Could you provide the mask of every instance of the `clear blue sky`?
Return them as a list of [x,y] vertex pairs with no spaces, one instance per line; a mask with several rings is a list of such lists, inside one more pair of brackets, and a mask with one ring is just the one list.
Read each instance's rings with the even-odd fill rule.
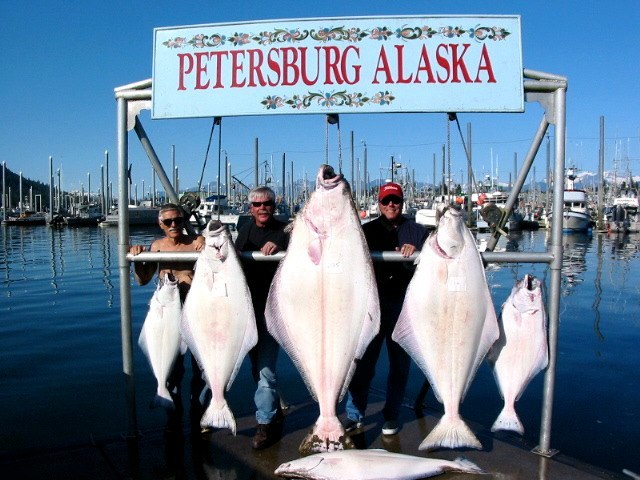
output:
[[[595,1],[525,2],[458,0],[376,2],[371,0],[310,2],[206,1],[197,2],[109,0],[0,2],[4,42],[0,72],[0,159],[13,171],[22,171],[25,177],[47,182],[50,154],[62,174],[64,190],[87,188],[87,173],[91,175],[92,191],[98,187],[105,149],[110,153],[111,180],[116,182],[116,105],[113,88],[152,77],[152,28],[250,20],[381,15],[480,14],[521,14],[524,68],[567,76],[567,161],[584,170],[597,171],[600,117],[605,116],[606,140],[606,169],[613,169],[614,158],[621,160],[619,168],[625,169],[628,164],[634,174],[640,174],[640,56],[637,45],[640,9],[635,1]],[[234,173],[247,183],[252,182],[254,138],[260,138],[260,161],[274,159],[275,176],[279,179],[281,153],[287,153],[287,169],[293,160],[296,179],[305,171],[311,179],[325,156],[325,122],[323,115],[234,117],[223,119],[222,140]],[[354,131],[356,159],[363,156],[361,140],[366,140],[371,178],[378,177],[380,165],[387,166],[391,155],[415,171],[418,180],[432,182],[432,159],[446,141],[445,114],[351,115],[341,115],[343,162],[350,162],[350,132]],[[464,133],[468,122],[472,125],[474,168],[477,177],[489,171],[492,152],[501,181],[507,181],[515,153],[523,159],[541,118],[541,107],[527,102],[524,114],[461,114],[459,118]],[[172,144],[175,149],[182,187],[195,185],[200,177],[211,126],[211,120],[152,120],[147,110],[140,118],[165,168],[170,171]],[[130,161],[133,166],[133,183],[150,185],[151,167],[133,132],[130,136]],[[452,171],[456,182],[466,163],[456,131],[452,129]],[[217,170],[217,130],[205,172],[204,183],[215,181]],[[337,140],[332,129],[329,163],[337,164]],[[546,165],[543,152],[536,159],[537,179],[541,179]]]

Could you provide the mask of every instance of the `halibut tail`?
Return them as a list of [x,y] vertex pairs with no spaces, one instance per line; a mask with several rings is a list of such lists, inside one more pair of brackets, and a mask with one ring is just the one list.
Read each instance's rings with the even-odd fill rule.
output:
[[223,406],[218,408],[212,402],[204,413],[200,421],[200,427],[226,428],[230,429],[233,435],[236,435],[236,424],[234,416],[225,401]]
[[419,446],[419,450],[434,450],[438,448],[453,448],[468,447],[478,449],[482,449],[482,445],[460,416],[449,415],[445,414],[434,428]]

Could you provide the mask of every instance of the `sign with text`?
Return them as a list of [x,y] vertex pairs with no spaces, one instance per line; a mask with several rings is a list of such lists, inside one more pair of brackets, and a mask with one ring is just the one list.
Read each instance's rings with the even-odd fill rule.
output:
[[369,17],[281,20],[159,28],[154,30],[152,101],[152,118],[177,118],[277,114],[320,113],[451,112],[521,112],[524,108],[520,16],[413,16],[409,17]]

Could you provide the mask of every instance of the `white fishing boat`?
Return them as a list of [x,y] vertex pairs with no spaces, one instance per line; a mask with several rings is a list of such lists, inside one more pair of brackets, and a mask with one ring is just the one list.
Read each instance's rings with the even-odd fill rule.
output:
[[[144,225],[157,225],[159,212],[159,207],[148,207],[146,206],[128,205],[129,213],[129,225],[133,225],[137,226]],[[106,215],[104,220],[99,223],[99,226],[118,226],[119,216],[117,208],[110,213]]]
[[[206,225],[211,219],[217,219],[222,223],[229,226],[231,230],[237,229],[240,215],[242,214],[239,209],[229,206],[227,196],[223,195],[214,194],[207,197],[201,202],[196,210],[196,212],[200,218],[202,223]],[[194,217],[190,220],[195,223]]]
[[628,190],[623,193],[614,199],[613,204],[606,212],[607,230],[611,232],[621,233],[632,232],[640,232],[640,212],[639,214],[640,201],[636,191]]
[[[576,172],[574,168],[569,168],[567,171],[565,188],[563,194],[563,230],[569,232],[584,232],[589,230],[593,224],[590,211],[588,205],[588,200],[586,191],[574,188],[574,182],[577,177]],[[546,218],[550,226],[553,224],[553,215],[551,211]]]
[[434,229],[437,227],[439,219],[444,209],[448,204],[448,200],[447,196],[444,195],[435,197],[429,201],[423,203],[423,208],[416,209],[415,218],[416,222],[425,226],[429,229]]

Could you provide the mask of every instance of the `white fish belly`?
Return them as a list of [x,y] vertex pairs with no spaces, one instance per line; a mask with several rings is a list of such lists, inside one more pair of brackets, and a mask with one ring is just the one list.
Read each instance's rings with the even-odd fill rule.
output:
[[494,364],[495,375],[502,395],[506,403],[512,403],[518,400],[526,387],[533,377],[548,365],[548,354],[544,307],[540,301],[540,308],[534,313],[525,312],[521,314],[508,299],[503,308],[500,322],[503,326],[504,336],[504,343],[499,350],[499,354]]
[[155,291],[150,302],[150,306],[141,330],[138,342],[148,360],[158,384],[158,394],[170,401],[165,385],[179,353],[181,341],[180,330],[181,306],[177,285],[165,285]]
[[419,479],[434,476],[447,471],[457,471],[469,473],[483,473],[483,471],[470,461],[458,459],[454,461],[426,458],[389,452],[384,450],[371,449],[367,450],[348,450],[315,454],[307,457],[282,464],[275,473],[284,477],[323,480],[401,480]]
[[[411,324],[417,350],[410,352],[427,376],[440,401],[446,404],[457,404],[464,395],[479,363],[490,346],[482,343],[485,319],[492,314],[493,307],[490,300],[483,271],[467,262],[465,257],[457,259],[444,259],[433,255],[421,260],[407,292],[401,315]],[[496,323],[494,339],[498,336]]]
[[456,448],[462,446],[481,448],[481,444],[459,416],[459,405],[468,389],[482,360],[499,335],[499,330],[495,312],[486,281],[483,266],[471,233],[465,228],[461,236],[444,239],[465,246],[458,249],[455,258],[444,256],[436,251],[436,243],[427,242],[420,255],[418,266],[409,285],[399,319],[392,336],[410,355],[428,378],[438,400],[444,405],[445,415],[418,448],[427,450],[439,447]]
[[311,238],[311,232],[297,229],[275,280],[270,297],[268,320],[269,330],[278,338],[300,371],[315,398],[326,397],[328,402],[336,402],[350,376],[356,355],[363,353],[362,343],[368,344],[379,327],[379,306],[377,312],[371,307],[377,303],[377,292],[368,255],[364,248],[358,231],[330,237],[323,245],[321,262],[317,265],[310,260],[307,247]]
[[212,402],[223,401],[222,392],[231,385],[245,355],[257,343],[257,333],[250,295],[242,272],[239,266],[223,264],[217,268],[218,272],[212,274],[210,266],[200,259],[198,263],[190,291],[185,302],[183,316],[183,333],[187,344],[203,369],[207,383],[214,397]]

